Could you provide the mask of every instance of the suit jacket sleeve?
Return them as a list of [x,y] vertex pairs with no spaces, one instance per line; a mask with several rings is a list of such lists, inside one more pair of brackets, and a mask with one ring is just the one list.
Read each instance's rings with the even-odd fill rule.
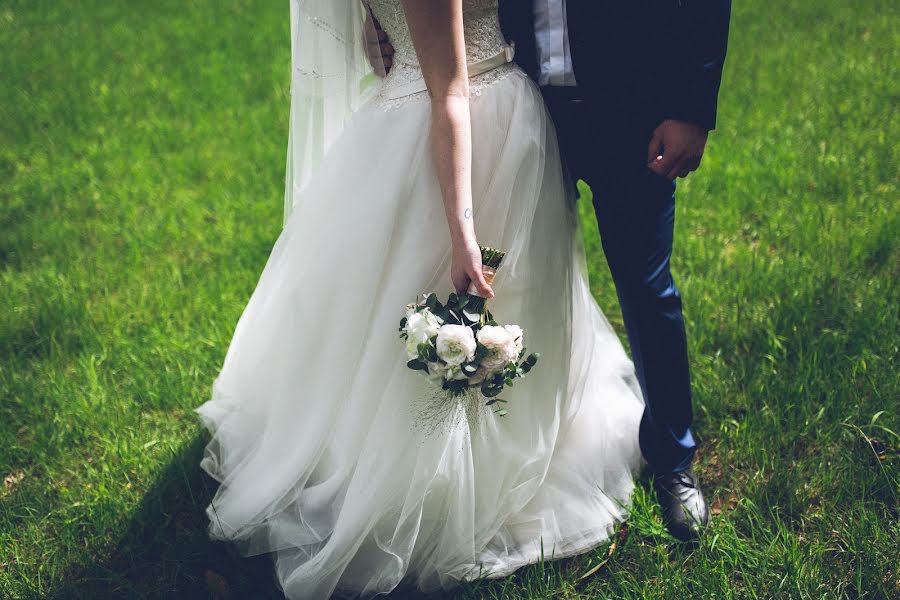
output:
[[[708,130],[714,129],[716,124],[718,94],[727,48],[731,7],[731,0],[681,0],[683,15],[681,34],[677,39],[681,46],[680,56],[672,70],[672,79],[668,87],[664,118],[676,119],[694,123]],[[658,59],[664,62],[671,57],[666,48],[660,48]]]

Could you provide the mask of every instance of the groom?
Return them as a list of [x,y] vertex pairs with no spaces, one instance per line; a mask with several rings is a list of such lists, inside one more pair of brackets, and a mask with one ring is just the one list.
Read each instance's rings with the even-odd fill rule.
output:
[[[695,538],[709,521],[709,510],[691,466],[698,445],[691,432],[692,410],[689,366],[680,295],[669,269],[673,238],[676,177],[685,177],[699,166],[709,132],[715,125],[718,90],[726,51],[731,0],[500,0],[501,27],[516,46],[515,58],[522,68],[539,84],[556,127],[560,149],[572,177],[584,179],[591,187],[604,252],[614,279],[645,404],[639,431],[639,446],[654,476],[654,482],[669,531],[682,541]],[[378,41],[372,40],[377,61],[390,69],[393,50],[381,30]]]
[[676,178],[686,176],[699,167],[709,131],[715,127],[717,96],[726,51],[730,14],[730,0],[500,0],[501,25],[506,36],[516,43],[516,61],[540,86],[557,130],[560,148],[571,175],[590,184],[603,247],[614,280],[637,372],[646,404],[640,425],[639,444],[651,470],[669,531],[682,541],[696,537],[709,520],[709,509],[690,466],[698,445],[691,431],[692,409],[688,356],[680,296],[669,269],[673,238]]

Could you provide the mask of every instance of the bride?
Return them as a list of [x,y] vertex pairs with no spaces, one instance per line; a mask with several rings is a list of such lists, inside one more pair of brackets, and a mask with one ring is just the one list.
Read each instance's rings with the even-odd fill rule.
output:
[[[279,584],[288,598],[326,598],[333,594],[371,596],[405,584],[430,592],[480,577],[502,577],[527,564],[582,553],[606,541],[627,512],[636,474],[644,464],[637,441],[643,403],[630,360],[590,293],[572,187],[564,177],[554,131],[536,85],[515,65],[498,25],[497,0],[321,0],[292,0],[292,100],[284,227],[237,326],[209,400],[196,410],[212,436],[200,466],[221,483],[207,511],[211,537],[235,542],[243,555],[272,553]],[[505,394],[509,414],[499,417],[487,407],[479,419],[449,419],[443,428],[422,427],[413,408],[430,394],[430,383],[408,368],[396,327],[406,305],[432,290],[440,297],[470,289],[489,298],[496,318],[523,326],[529,347],[543,356],[532,374]],[[395,63],[386,77],[375,77],[366,59],[364,37],[370,10],[392,40]],[[491,286],[480,272],[479,242],[508,252]]]

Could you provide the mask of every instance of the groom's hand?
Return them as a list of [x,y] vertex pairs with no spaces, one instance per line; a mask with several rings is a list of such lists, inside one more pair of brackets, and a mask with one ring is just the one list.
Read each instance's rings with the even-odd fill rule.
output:
[[667,118],[655,130],[648,146],[647,167],[656,174],[671,180],[677,177],[684,177],[699,167],[708,137],[708,132],[702,128],[692,123]]

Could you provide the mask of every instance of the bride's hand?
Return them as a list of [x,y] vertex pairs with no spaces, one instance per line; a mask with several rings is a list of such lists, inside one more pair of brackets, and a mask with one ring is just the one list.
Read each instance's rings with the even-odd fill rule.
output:
[[464,242],[454,243],[453,248],[451,268],[451,278],[457,294],[466,294],[471,282],[474,285],[477,295],[491,299],[494,295],[491,287],[485,279],[482,270],[481,252],[478,243],[473,240]]

